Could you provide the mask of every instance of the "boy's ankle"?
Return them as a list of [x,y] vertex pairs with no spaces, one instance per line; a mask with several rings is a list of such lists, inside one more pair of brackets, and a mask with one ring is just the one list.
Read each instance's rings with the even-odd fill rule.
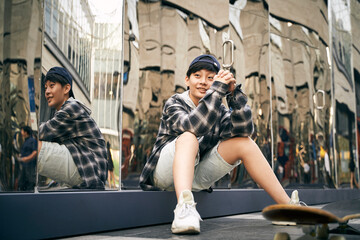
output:
[[180,194],[178,200],[178,204],[181,204],[186,203],[191,204],[195,202],[194,199],[192,192],[189,190],[183,190]]

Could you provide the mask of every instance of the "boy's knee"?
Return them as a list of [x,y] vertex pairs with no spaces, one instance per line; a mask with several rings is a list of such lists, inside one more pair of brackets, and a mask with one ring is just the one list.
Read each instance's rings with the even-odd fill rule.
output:
[[176,142],[176,144],[186,144],[194,146],[198,146],[199,144],[199,143],[196,137],[193,133],[189,132],[185,132],[181,134],[178,138]]

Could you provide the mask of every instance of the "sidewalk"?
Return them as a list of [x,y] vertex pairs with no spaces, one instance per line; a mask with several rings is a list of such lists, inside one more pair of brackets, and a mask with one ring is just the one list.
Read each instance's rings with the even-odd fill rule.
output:
[[[171,224],[167,224],[145,227],[100,233],[67,238],[65,239],[82,240],[88,239],[95,240],[115,239],[134,240],[175,239],[190,239],[197,240],[201,239],[212,240],[229,240],[242,239],[246,240],[261,239],[261,240],[272,239],[277,232],[286,232],[290,235],[291,239],[297,239],[304,236],[304,234],[301,226],[277,226],[270,224],[272,223],[262,217],[261,212],[246,214],[209,219],[205,219],[201,224],[201,233],[198,235],[173,235],[170,230]],[[360,230],[360,219],[357,219],[350,222],[350,225]],[[360,236],[350,235],[343,235],[347,240],[360,239]],[[337,226],[335,224],[330,224],[330,229]],[[331,234],[329,238],[332,236],[335,234]]]

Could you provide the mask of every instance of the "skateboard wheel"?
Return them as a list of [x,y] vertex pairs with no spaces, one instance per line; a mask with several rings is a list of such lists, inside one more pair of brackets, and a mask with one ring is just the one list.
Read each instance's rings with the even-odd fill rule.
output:
[[332,236],[331,235],[330,240],[345,240],[347,239],[343,236],[337,235],[336,236]]
[[274,239],[275,240],[290,240],[290,237],[288,233],[284,232],[279,232],[275,234]]
[[311,225],[302,225],[302,229],[303,233],[313,236],[315,236],[316,227]]
[[316,231],[316,237],[319,239],[328,239],[329,235],[329,229],[327,224],[324,224],[320,226],[317,226]]

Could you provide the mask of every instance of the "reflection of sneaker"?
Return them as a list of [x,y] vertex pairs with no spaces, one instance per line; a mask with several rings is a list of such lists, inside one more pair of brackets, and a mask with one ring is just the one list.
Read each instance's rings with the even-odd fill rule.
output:
[[59,186],[59,183],[55,182],[57,181],[51,180],[47,186],[49,188],[51,188]]
[[190,190],[186,190],[181,193],[179,198],[178,203],[174,211],[174,218],[171,229],[173,234],[195,234],[200,233],[200,220],[202,220],[199,214],[196,209],[196,204],[192,194]]
[[[298,191],[296,190],[294,190],[291,195],[290,201],[289,204],[292,205],[297,205],[301,206],[299,205],[307,206],[304,202],[300,201],[298,195]],[[272,224],[277,225],[296,225],[296,223],[295,222],[279,221],[273,221]]]

